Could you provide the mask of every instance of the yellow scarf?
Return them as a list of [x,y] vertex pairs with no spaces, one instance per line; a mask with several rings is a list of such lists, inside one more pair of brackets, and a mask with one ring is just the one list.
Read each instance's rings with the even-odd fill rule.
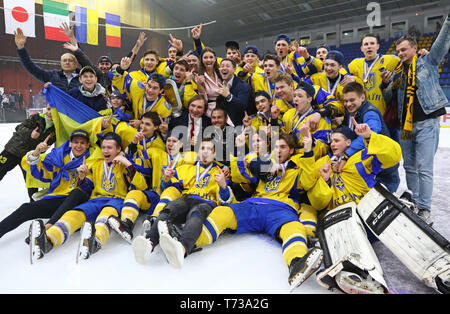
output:
[[416,89],[416,69],[417,53],[413,58],[412,62],[409,65],[406,93],[407,104],[406,105],[406,114],[405,121],[401,135],[401,139],[405,140],[410,139],[412,135],[413,123],[413,107],[414,97]]

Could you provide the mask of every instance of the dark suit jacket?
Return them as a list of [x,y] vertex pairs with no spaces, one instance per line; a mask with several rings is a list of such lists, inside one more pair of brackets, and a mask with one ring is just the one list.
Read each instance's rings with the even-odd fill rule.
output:
[[242,125],[242,121],[245,115],[244,110],[250,115],[249,111],[250,93],[250,89],[247,83],[235,76],[231,87],[230,92],[232,96],[230,101],[228,101],[222,96],[217,97],[217,107],[223,108],[227,113],[231,120],[235,126]]
[[[170,131],[177,126],[183,126],[188,127],[189,123],[189,114],[188,110],[184,109],[183,110],[182,115],[176,118],[171,118],[169,122],[169,131]],[[201,130],[202,128],[202,132],[206,127],[211,126],[211,119],[205,115],[203,115],[202,117]]]

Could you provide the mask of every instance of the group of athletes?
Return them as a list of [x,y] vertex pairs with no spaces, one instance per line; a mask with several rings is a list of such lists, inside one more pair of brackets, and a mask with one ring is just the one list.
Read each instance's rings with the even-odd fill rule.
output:
[[[79,229],[80,233],[77,261],[91,257],[107,243],[111,232],[116,232],[131,245],[137,262],[146,263],[158,243],[172,266],[181,268],[187,257],[201,247],[215,242],[224,233],[266,233],[281,243],[282,254],[289,271],[288,280],[293,290],[325,263],[326,270],[321,273],[319,283],[329,288],[336,287],[346,292],[386,293],[388,289],[380,274],[361,260],[350,259],[355,246],[337,258],[333,255],[345,241],[346,229],[330,231],[339,221],[357,219],[356,210],[345,205],[357,204],[375,187],[384,195],[394,195],[399,185],[398,165],[402,157],[399,139],[400,127],[385,122],[391,103],[384,98],[384,90],[402,60],[397,56],[381,54],[378,35],[368,34],[361,39],[362,56],[345,65],[344,54],[323,44],[314,56],[284,33],[275,38],[275,53],[261,56],[256,46],[247,46],[242,53],[237,42],[226,42],[226,58],[220,58],[200,40],[202,26],[193,28],[194,50],[184,54],[182,41],[171,36],[167,59],[152,49],[145,52],[136,71],[129,70],[137,55],[135,50],[115,64],[109,57],[100,58],[98,64],[83,66],[78,75],[80,86],[67,93],[103,116],[75,128],[67,141],[51,149],[50,135],[24,156],[21,164],[27,175],[50,185],[34,202],[24,204],[6,219],[15,227],[26,220],[32,220],[26,241],[30,246],[30,260],[34,263],[65,242]],[[351,234],[370,247],[365,227]],[[75,42],[64,45],[79,59],[82,51]],[[140,235],[133,234],[135,223],[142,214],[142,231]],[[413,214],[414,203],[409,199],[398,203]],[[55,111],[49,107],[45,118],[50,122]],[[341,218],[329,223],[332,212]],[[360,253],[371,255],[369,247]],[[336,264],[343,265],[340,271],[336,270]],[[45,87],[54,92],[49,82]],[[140,34],[141,44],[146,36]]]

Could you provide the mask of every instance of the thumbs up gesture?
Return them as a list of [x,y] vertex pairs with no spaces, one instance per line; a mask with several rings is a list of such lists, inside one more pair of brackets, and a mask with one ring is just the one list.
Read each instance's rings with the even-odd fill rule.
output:
[[88,172],[88,167],[86,163],[86,158],[87,157],[83,156],[83,162],[81,166],[77,168],[78,176],[80,180],[83,180],[86,176]]

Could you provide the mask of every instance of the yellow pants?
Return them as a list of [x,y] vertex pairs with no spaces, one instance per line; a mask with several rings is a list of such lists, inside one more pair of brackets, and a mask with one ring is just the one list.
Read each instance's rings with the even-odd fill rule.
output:
[[[225,206],[219,206],[214,209],[203,224],[202,232],[196,243],[196,247],[204,246],[215,242],[222,233],[226,230],[237,230],[237,221],[234,213],[231,207]],[[285,224],[280,228],[279,237],[282,243],[282,250],[285,261],[288,266],[295,257],[303,257],[307,252],[307,233],[306,229],[302,223],[298,221],[293,221]]]
[[299,219],[300,221],[304,226],[305,227],[307,236],[315,237],[317,225],[317,213],[316,209],[309,205],[305,204],[301,204],[300,211]]
[[[54,247],[59,246],[66,242],[69,237],[77,230],[80,229],[86,220],[86,217],[83,211],[76,210],[72,210],[67,212],[51,227],[46,231],[47,235],[52,243]],[[113,207],[107,206],[102,209],[95,222],[95,230],[96,228],[95,236],[99,239],[102,246],[106,243],[109,238],[110,231],[107,222],[107,220],[111,215],[118,216],[117,210]]]
[[164,208],[166,205],[172,201],[181,197],[181,192],[176,188],[172,186],[171,186],[167,188],[161,193],[160,201],[156,206],[153,213],[152,212],[152,216],[157,217],[158,217],[160,213]]

